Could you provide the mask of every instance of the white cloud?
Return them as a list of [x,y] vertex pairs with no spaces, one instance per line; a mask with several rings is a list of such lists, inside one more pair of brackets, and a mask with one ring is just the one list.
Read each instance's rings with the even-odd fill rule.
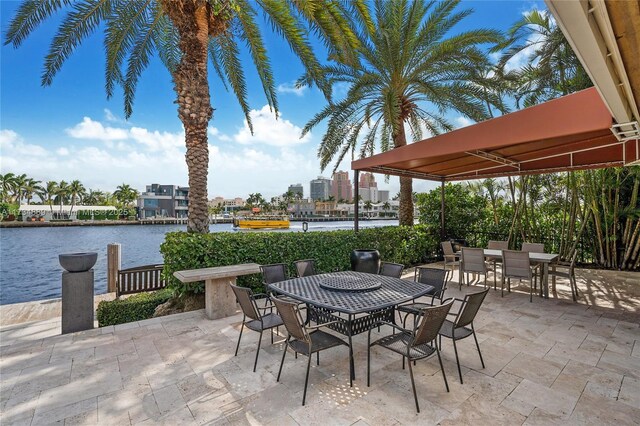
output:
[[68,156],[70,153],[69,149],[68,149],[64,147],[60,147],[62,148],[58,148],[55,152],[60,156]]
[[185,143],[185,137],[184,133],[172,133],[155,131],[151,132],[146,129],[137,127],[132,127],[129,132],[131,139],[144,146],[151,151],[171,151],[183,147]]
[[454,120],[457,129],[458,128],[466,127],[468,126],[475,123],[474,121],[466,117],[462,116],[457,116]]
[[285,83],[278,85],[277,90],[280,93],[291,93],[295,95],[300,97],[304,95],[308,87],[304,86],[300,87],[296,87],[295,82],[290,82],[292,83]]
[[105,120],[112,122],[117,122],[121,121],[118,117],[111,112],[112,111],[107,108],[105,108],[104,111],[105,116]]
[[105,141],[111,141],[127,139],[128,133],[126,129],[103,126],[100,122],[94,121],[88,117],[84,117],[82,122],[75,125],[74,127],[66,129],[66,133],[70,135],[71,137],[79,139],[91,139]]
[[232,140],[228,135],[224,134],[218,129],[215,127],[211,126],[209,127],[208,128],[208,135],[213,138],[222,141],[228,142]]
[[12,130],[6,129],[2,129],[0,132],[0,163],[4,172],[11,168],[12,161],[11,157],[7,157],[7,153],[14,153],[17,158],[16,158],[15,164],[20,164],[20,157],[25,157],[29,156],[41,159],[47,156],[47,151],[40,146],[25,143],[22,137]]
[[251,145],[262,144],[280,147],[294,146],[306,143],[311,139],[310,133],[301,138],[300,137],[302,129],[291,122],[280,117],[276,119],[276,115],[270,110],[267,104],[260,110],[251,110],[250,115],[253,125],[253,136],[251,133],[248,124],[245,119],[244,126],[232,137],[236,142],[246,145]]

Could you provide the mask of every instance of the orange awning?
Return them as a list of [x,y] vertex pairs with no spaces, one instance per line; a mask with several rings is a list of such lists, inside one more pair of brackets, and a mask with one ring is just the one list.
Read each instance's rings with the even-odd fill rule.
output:
[[431,138],[352,162],[352,169],[356,170],[441,181],[447,181],[516,175],[547,173],[574,170],[610,167],[626,165],[640,159],[640,144],[637,139],[624,142],[619,141],[610,130],[613,123],[611,114],[594,87],[573,94]]

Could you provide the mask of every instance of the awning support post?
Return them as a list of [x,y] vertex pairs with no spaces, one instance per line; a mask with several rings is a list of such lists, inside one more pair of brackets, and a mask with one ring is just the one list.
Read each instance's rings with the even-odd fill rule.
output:
[[359,227],[359,170],[354,170],[354,231],[358,233]]
[[445,182],[443,179],[441,182],[441,200],[440,223],[440,237],[441,241],[444,241],[445,237]]

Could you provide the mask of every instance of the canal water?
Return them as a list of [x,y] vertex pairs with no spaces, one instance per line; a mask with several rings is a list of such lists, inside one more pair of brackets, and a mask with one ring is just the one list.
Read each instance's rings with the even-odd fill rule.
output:
[[[146,225],[142,226],[127,225],[123,226],[87,226],[36,228],[0,228],[0,305],[61,297],[61,275],[62,269],[58,261],[58,254],[65,253],[93,251],[98,252],[98,260],[94,267],[95,279],[95,294],[106,293],[106,251],[108,243],[120,243],[122,247],[122,268],[126,268],[163,262],[159,249],[166,233],[187,229],[185,225]],[[353,228],[353,222],[310,222],[308,231],[321,231]],[[381,220],[360,222],[361,228],[381,226],[398,225],[397,220]],[[256,232],[254,231],[233,231],[232,224],[216,224],[210,226],[210,232]],[[277,232],[302,232],[302,222],[292,222],[289,230]]]

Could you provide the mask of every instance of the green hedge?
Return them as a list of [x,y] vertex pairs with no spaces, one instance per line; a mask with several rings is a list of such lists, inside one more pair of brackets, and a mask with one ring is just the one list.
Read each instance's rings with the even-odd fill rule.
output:
[[[350,252],[355,249],[378,249],[382,260],[401,263],[407,266],[423,262],[427,258],[433,256],[438,246],[438,234],[427,226],[419,225],[414,227],[385,227],[365,229],[356,233],[351,230],[343,230],[301,233],[297,232],[246,232],[201,234],[182,232],[168,233],[160,249],[164,259],[164,272],[170,283],[170,287],[176,289],[179,294],[203,292],[203,283],[182,284],[172,276],[175,271],[230,265],[253,262],[260,264],[281,263],[289,264],[289,274],[294,274],[293,261],[311,258],[316,260],[317,269],[321,272],[350,269]],[[262,286],[258,275],[239,277],[238,283],[259,290]]]
[[101,301],[98,306],[97,311],[97,316],[99,327],[114,325],[147,319],[152,317],[156,307],[170,299],[172,295],[171,291],[167,289],[163,289],[155,292],[151,292],[136,294],[124,299],[118,299],[110,301]]

